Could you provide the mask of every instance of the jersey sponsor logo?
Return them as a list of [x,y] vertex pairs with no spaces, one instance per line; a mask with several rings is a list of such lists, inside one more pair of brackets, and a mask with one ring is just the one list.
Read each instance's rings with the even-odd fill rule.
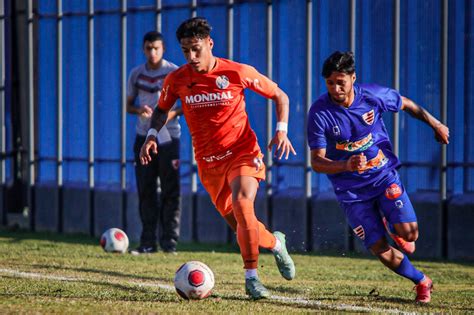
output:
[[364,229],[362,225],[360,225],[354,229],[353,230],[356,235],[357,236],[362,240],[366,239],[365,238],[365,233]]
[[216,84],[219,89],[226,89],[229,85],[229,80],[225,75],[221,75],[216,78]]
[[211,93],[205,93],[185,96],[185,103],[189,105],[204,105],[213,106],[222,105],[226,105],[227,101],[233,99],[233,97],[230,91],[225,92]]
[[341,150],[352,152],[355,151],[363,151],[372,146],[373,142],[373,138],[371,132],[369,135],[360,140],[353,142],[345,141],[337,142],[336,147],[336,149]]
[[386,189],[385,194],[385,196],[389,199],[393,200],[396,199],[402,195],[402,190],[400,186],[395,183],[393,183]]
[[388,162],[388,158],[383,154],[382,150],[379,150],[377,156],[370,160],[366,162],[366,167],[358,171],[359,174],[361,174],[368,170],[373,169],[379,169],[386,165]]
[[370,110],[370,111],[363,114],[362,117],[365,122],[369,125],[372,125],[374,121],[375,116],[374,111],[375,110]]
[[340,128],[336,125],[337,126],[333,126],[332,131],[333,131],[333,135],[335,136],[339,136],[341,132],[340,133]]
[[234,153],[230,150],[228,150],[224,153],[219,155],[214,155],[203,157],[202,158],[204,161],[210,163],[215,161],[219,161],[224,159],[228,157]]

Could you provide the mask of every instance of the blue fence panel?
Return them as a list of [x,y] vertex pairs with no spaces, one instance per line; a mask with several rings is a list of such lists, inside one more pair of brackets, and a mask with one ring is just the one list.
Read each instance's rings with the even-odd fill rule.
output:
[[[464,93],[466,98],[464,103],[465,109],[465,114],[464,121],[457,121],[456,123],[465,126],[465,132],[466,136],[465,141],[465,150],[464,161],[470,163],[474,163],[474,123],[473,125],[474,117],[474,82],[473,78],[474,70],[474,63],[473,59],[474,53],[474,3],[471,1],[466,1],[465,15],[464,18],[466,20],[465,47],[465,52],[466,62],[464,79],[465,85]],[[466,172],[466,179],[465,192],[474,192],[474,167],[470,167]],[[462,14],[461,16],[458,18],[462,18]]]
[[[337,50],[346,51],[350,49],[350,27],[349,23],[350,19],[350,8],[347,0],[340,0],[328,1],[323,0],[319,1],[315,1],[313,5],[313,90],[313,102],[322,94],[327,92],[324,81],[321,75],[322,67],[324,60],[333,52]],[[321,174],[313,173],[312,180],[313,192],[323,192],[332,191],[332,186],[325,174]]]
[[[103,14],[95,17],[95,33],[94,37],[95,43],[94,51],[95,57],[95,102],[94,106],[95,112],[95,144],[94,142],[96,164],[95,173],[95,178],[97,186],[119,186],[120,182],[121,135],[120,133],[121,123],[121,49],[121,23],[120,14],[114,13],[112,14]],[[111,9],[112,2],[107,7],[101,1],[97,8]]]
[[[143,37],[147,32],[156,30],[156,14],[154,10],[138,11],[133,11],[127,15],[127,80],[132,69],[137,66],[146,62],[143,49]],[[133,149],[136,133],[135,127],[137,118],[137,115],[127,114],[126,135],[126,142],[127,174],[126,179],[127,187],[131,189],[136,189],[135,173],[133,161],[134,161],[134,154]],[[135,7],[129,7],[132,9],[143,9],[145,5],[151,4],[141,0],[140,2],[134,1]],[[164,58],[168,60],[166,52]]]
[[[290,155],[289,161],[303,163],[304,159],[305,133],[302,129],[304,125],[304,114],[306,110],[305,88],[306,82],[306,3],[301,1],[279,1],[274,4],[273,18],[274,68],[274,81],[278,83],[281,89],[288,94],[290,101],[290,109],[289,136],[295,149],[298,154],[297,156]],[[304,173],[301,167],[289,166],[283,158],[279,163],[281,165],[278,169],[276,180],[279,190],[289,188],[302,188],[304,183]],[[276,116],[275,114],[272,126],[276,126]]]
[[89,145],[89,110],[88,106],[89,94],[88,65],[88,19],[86,16],[66,15],[67,13],[76,12],[88,12],[87,3],[80,1],[74,1],[72,2],[65,2],[63,9],[65,16],[63,19],[63,85],[63,145],[64,167],[63,172],[65,185],[75,184],[87,185],[89,176],[88,167]]
[[[57,91],[57,51],[56,47],[57,39],[57,23],[55,18],[44,18],[39,20],[38,30],[39,36],[42,40],[38,41],[38,71],[37,92],[38,90],[37,122],[39,133],[37,146],[38,148],[38,173],[37,182],[55,182],[57,177],[55,157],[57,157]],[[49,3],[50,7],[45,4],[39,7],[40,13],[45,12],[51,13],[53,8],[56,9],[53,3]]]
[[[4,39],[5,47],[5,64],[4,66],[5,76],[5,148],[7,153],[11,153],[13,149],[13,145],[12,106],[12,97],[11,93],[12,89],[12,69],[11,65],[12,55],[11,46],[12,39],[11,10],[10,3],[6,2],[4,7],[5,23],[5,35]],[[14,177],[13,162],[13,157],[8,155],[5,159],[5,179],[7,183],[10,183]]]
[[[448,67],[450,70],[448,72],[448,125],[450,129],[451,135],[450,143],[447,148],[448,152],[448,162],[454,162],[458,163],[463,162],[465,151],[468,147],[464,145],[467,137],[464,132],[464,124],[458,123],[463,121],[465,113],[463,108],[470,105],[465,103],[466,97],[464,92],[466,88],[466,81],[461,78],[465,78],[467,58],[465,60],[465,45],[466,19],[460,17],[464,17],[465,3],[460,1],[453,1],[449,3],[449,22]],[[464,172],[463,167],[457,167],[448,169],[448,189],[455,194],[462,194],[465,183]]]
[[[401,49],[400,88],[401,94],[408,97],[423,106],[435,116],[439,118],[440,98],[440,55],[441,17],[440,10],[441,6],[440,1],[427,1],[418,0],[414,1],[401,1]],[[400,157],[402,162],[431,162],[440,163],[440,145],[434,141],[432,129],[419,121],[414,119],[405,113],[400,115]],[[439,190],[439,176],[436,167],[429,168],[425,167],[404,167],[400,170],[408,192],[420,190]]]
[[[121,53],[120,0],[109,1],[95,0],[94,5],[95,15],[95,141],[96,181],[98,185],[119,185],[121,145],[120,135],[121,119]],[[277,169],[276,177],[279,189],[302,188],[305,138],[304,126],[306,67],[306,1],[285,0],[273,2],[274,62],[274,80],[289,94],[291,103],[290,136],[299,155]],[[64,178],[66,182],[87,182],[88,129],[87,16],[67,15],[67,13],[87,13],[87,1],[63,1],[63,26],[64,158]],[[401,4],[401,49],[400,92],[426,108],[438,118],[440,113],[441,1],[403,0]],[[473,73],[473,5],[471,1],[449,1],[449,95],[448,121],[452,137],[448,150],[449,163],[474,162],[473,133],[473,85],[471,77]],[[54,181],[56,177],[57,103],[56,24],[57,1],[42,1],[37,4],[39,14],[37,75],[38,99],[38,182]],[[357,1],[356,46],[356,63],[359,82],[373,82],[393,87],[393,5],[391,1],[373,0],[369,1]],[[401,136],[400,157],[403,163],[435,163],[431,166],[407,166],[400,170],[409,192],[439,189],[438,169],[440,146],[434,141],[431,129],[403,112],[400,116]],[[334,50],[349,50],[349,4],[347,0],[323,1],[313,1],[313,100],[326,91],[324,81],[320,75],[322,63]],[[266,11],[267,1],[245,1],[234,3],[234,60],[254,65],[261,73],[266,73]],[[127,18],[127,71],[144,60],[141,48],[143,33],[155,28],[156,0],[129,0]],[[162,29],[166,44],[165,57],[179,65],[186,63],[174,33],[180,23],[191,16],[191,0],[162,1]],[[214,51],[217,56],[227,57],[227,17],[228,1],[220,0],[197,1],[197,15],[207,17],[214,28],[212,35],[216,43]],[[264,122],[265,100],[254,93],[247,93],[247,109],[263,150],[268,141]],[[449,191],[460,193],[474,190],[474,169],[458,167],[448,171]],[[127,121],[127,186],[134,187],[133,159],[134,117],[129,115]],[[191,143],[186,125],[183,119],[182,160],[190,161]],[[325,175],[313,174],[313,186],[316,193],[332,189]],[[385,118],[388,129],[392,130],[392,118],[389,114]],[[184,175],[189,175],[190,168],[188,164],[181,169]],[[7,148],[13,146],[7,130]],[[190,181],[187,176],[182,181]]]
[[[264,3],[245,3],[235,8],[234,13],[234,47],[233,52],[235,61],[248,64],[254,67],[261,73],[268,76],[267,69],[267,48],[266,41],[268,32],[267,23],[267,5]],[[246,103],[246,108],[252,128],[255,132],[259,141],[259,144],[264,154],[271,154],[265,149],[269,141],[266,135],[266,99],[252,91],[245,91]]]

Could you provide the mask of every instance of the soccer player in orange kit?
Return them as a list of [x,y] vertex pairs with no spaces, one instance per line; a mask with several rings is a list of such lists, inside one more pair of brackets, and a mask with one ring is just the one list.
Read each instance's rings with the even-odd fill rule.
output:
[[168,112],[178,98],[182,100],[182,109],[191,134],[200,179],[217,209],[236,234],[244,264],[246,293],[253,299],[268,298],[270,294],[260,281],[257,274],[259,247],[270,249],[273,253],[280,273],[286,280],[292,280],[295,275],[295,266],[286,249],[285,235],[280,232],[270,233],[255,216],[254,203],[260,180],[265,180],[265,167],[255,133],[250,126],[245,108],[244,90],[248,88],[267,98],[271,98],[276,104],[277,123],[275,135],[268,145],[270,150],[276,145],[275,155],[280,159],[296,153],[287,135],[288,128],[289,98],[275,83],[251,66],[216,57],[211,53],[214,43],[210,35],[211,27],[206,19],[197,17],[184,21],[178,28],[176,34],[187,63],[171,73],[166,77],[158,105],[153,112],[151,126],[144,144],[141,149],[140,158],[142,164],[148,164],[152,158],[150,152],[158,154],[156,141],[157,133],[165,124]]

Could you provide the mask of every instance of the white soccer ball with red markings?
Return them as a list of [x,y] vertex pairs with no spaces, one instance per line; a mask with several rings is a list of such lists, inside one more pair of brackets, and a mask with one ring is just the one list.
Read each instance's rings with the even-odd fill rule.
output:
[[174,282],[177,293],[184,299],[204,299],[210,295],[215,283],[214,279],[214,275],[211,269],[204,263],[197,261],[190,261],[179,267],[175,274]]
[[129,240],[125,232],[120,229],[116,228],[110,228],[103,233],[100,240],[100,244],[103,249],[107,252],[118,253],[124,253],[127,251],[129,244]]

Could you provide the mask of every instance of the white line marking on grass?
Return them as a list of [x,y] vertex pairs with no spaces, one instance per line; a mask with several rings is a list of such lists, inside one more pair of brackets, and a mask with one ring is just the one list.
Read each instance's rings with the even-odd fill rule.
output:
[[[416,314],[407,312],[396,309],[375,308],[362,306],[343,304],[330,304],[315,300],[310,300],[303,298],[297,298],[273,295],[269,299],[291,304],[313,306],[318,307],[321,309],[325,309],[341,311],[372,312],[398,314]],[[95,279],[80,278],[63,276],[50,275],[30,272],[25,272],[9,269],[0,268],[0,273],[12,275],[16,277],[27,278],[45,279],[49,280],[66,281],[76,282],[81,281],[90,281]],[[126,281],[127,284],[135,285],[141,287],[147,287],[158,288],[170,291],[174,291],[175,290],[174,286],[160,283],[151,283],[132,281]],[[123,284],[123,282],[115,281],[107,281],[112,284]]]

